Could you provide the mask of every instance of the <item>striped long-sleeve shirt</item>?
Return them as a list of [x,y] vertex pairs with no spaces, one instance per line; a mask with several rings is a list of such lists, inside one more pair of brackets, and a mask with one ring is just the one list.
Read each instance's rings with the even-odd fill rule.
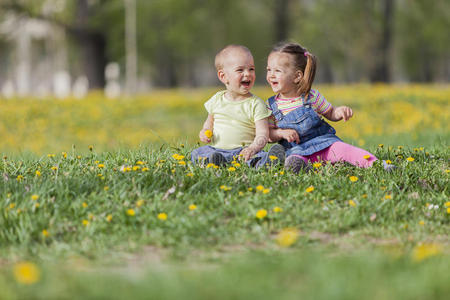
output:
[[[296,109],[296,108],[304,106],[306,104],[310,104],[313,109],[319,114],[322,115],[328,111],[333,106],[325,98],[325,97],[321,95],[319,91],[311,89],[305,102],[305,97],[303,96],[293,98],[289,98],[285,99],[280,97],[277,95],[275,99],[278,108],[282,113],[284,115]],[[269,123],[275,124],[274,118],[269,118]],[[272,111],[269,104],[266,99],[266,104],[269,110]]]

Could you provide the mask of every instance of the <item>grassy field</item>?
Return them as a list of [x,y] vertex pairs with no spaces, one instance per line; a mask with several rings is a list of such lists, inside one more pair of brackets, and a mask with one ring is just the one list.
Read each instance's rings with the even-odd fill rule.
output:
[[[122,299],[126,298],[149,299],[249,299],[446,299],[450,291],[450,241],[449,162],[448,131],[450,87],[446,86],[358,86],[336,87],[326,86],[319,89],[332,103],[351,105],[356,117],[349,122],[336,124],[338,134],[345,140],[364,147],[380,158],[391,161],[398,167],[392,172],[385,172],[380,164],[365,170],[343,164],[331,165],[324,162],[308,174],[295,175],[278,167],[256,171],[243,165],[221,168],[197,168],[189,162],[189,153],[196,145],[196,136],[205,116],[202,104],[215,90],[161,91],[134,99],[108,100],[94,94],[83,100],[49,100],[29,99],[1,100],[0,147],[2,151],[0,197],[0,299]],[[257,90],[263,98],[271,94],[265,89]]]

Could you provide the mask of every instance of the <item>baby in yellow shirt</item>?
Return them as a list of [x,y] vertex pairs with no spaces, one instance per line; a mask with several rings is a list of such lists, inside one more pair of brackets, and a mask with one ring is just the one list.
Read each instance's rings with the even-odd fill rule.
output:
[[199,135],[200,140],[205,143],[211,143],[211,145],[204,146],[194,150],[191,155],[192,163],[203,162],[221,165],[231,161],[238,156],[245,160],[249,166],[258,167],[271,162],[270,156],[276,156],[276,163],[283,163],[285,158],[284,149],[281,145],[276,144],[270,148],[269,152],[261,151],[267,143],[269,137],[268,118],[271,114],[263,100],[250,93],[255,81],[255,70],[253,56],[247,47],[240,45],[229,45],[219,51],[215,58],[215,64],[219,80],[225,85],[226,89],[217,93],[205,103],[205,107],[208,112],[208,116]]

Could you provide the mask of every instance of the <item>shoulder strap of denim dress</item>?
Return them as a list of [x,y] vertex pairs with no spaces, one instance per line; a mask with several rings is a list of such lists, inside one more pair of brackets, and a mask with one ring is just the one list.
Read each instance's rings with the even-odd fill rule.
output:
[[278,108],[275,100],[275,96],[273,96],[268,99],[269,105],[272,110],[272,113],[275,117],[277,121],[281,121],[283,119],[283,115],[279,109]]

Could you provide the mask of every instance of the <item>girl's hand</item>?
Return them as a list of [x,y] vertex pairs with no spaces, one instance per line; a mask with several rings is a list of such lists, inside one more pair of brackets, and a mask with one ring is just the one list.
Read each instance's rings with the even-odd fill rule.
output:
[[352,109],[350,107],[344,106],[339,106],[341,107],[337,107],[334,109],[335,117],[338,120],[344,119],[342,120],[346,121],[352,117],[353,115]]
[[281,137],[289,142],[295,142],[298,144],[300,143],[300,139],[298,133],[293,129],[281,129],[280,134]]
[[199,134],[200,141],[204,143],[209,143],[211,142],[212,132],[210,129],[202,129]]

